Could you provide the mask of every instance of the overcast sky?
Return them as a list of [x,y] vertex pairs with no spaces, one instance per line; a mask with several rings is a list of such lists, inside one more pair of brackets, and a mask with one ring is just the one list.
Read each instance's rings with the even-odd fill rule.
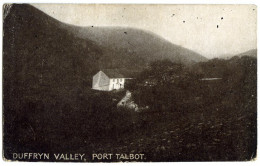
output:
[[159,35],[173,43],[188,48],[197,52],[208,58],[211,58],[228,54],[236,54],[247,51],[251,49],[255,49],[257,44],[256,39],[256,22],[257,8],[253,5],[123,5],[108,5],[64,4],[32,4],[36,7],[51,16],[63,22],[79,26],[121,26],[138,28],[151,31]]

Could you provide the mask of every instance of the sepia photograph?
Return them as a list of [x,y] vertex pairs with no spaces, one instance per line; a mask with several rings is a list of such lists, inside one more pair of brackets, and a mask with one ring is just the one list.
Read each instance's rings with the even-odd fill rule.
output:
[[3,160],[10,162],[16,161],[37,162],[188,162],[201,161],[255,161],[257,156],[257,5],[251,4],[104,4],[26,3],[4,3],[2,21],[2,120]]

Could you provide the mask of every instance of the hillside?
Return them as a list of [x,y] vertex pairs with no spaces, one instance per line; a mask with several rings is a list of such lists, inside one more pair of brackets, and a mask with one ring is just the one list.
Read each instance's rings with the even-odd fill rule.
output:
[[229,59],[236,56],[238,57],[247,56],[253,57],[257,57],[257,49],[250,49],[252,50],[248,50],[248,51],[233,55],[232,54],[222,55],[218,57],[221,59]]
[[159,36],[151,32],[133,28],[123,27],[93,27],[95,26],[87,27],[79,27],[64,25],[63,27],[74,34],[78,37],[85,39],[89,39],[96,42],[100,47],[105,47],[104,54],[113,54],[114,57],[119,55],[125,58],[129,56],[143,59],[146,64],[151,61],[158,60],[168,59],[172,61],[177,63],[190,64],[202,61],[206,61],[207,59],[195,52],[177,45],[173,44]]
[[[42,12],[32,6],[23,4],[21,5],[14,4],[11,8],[4,21],[4,67],[5,65],[4,78],[9,78],[16,77],[18,81],[25,82],[30,86],[30,81],[36,85],[40,82],[47,86],[61,85],[60,83],[67,83],[78,80],[90,86],[92,77],[95,72],[102,68],[126,68],[130,70],[142,70],[150,61],[167,58],[175,62],[179,62],[187,64],[207,59],[194,52],[170,43],[158,36],[142,30],[127,28],[100,28],[93,27],[85,28],[68,25],[60,22],[54,19]],[[13,72],[15,70],[20,72]]]
[[239,54],[238,55],[234,55],[240,57],[244,56],[257,57],[257,49],[253,49]]
[[80,86],[82,84],[89,85],[90,76],[98,69],[98,58],[102,56],[102,50],[92,41],[75,37],[68,32],[59,28],[61,23],[57,21],[36,9],[28,5],[13,5],[10,10],[4,21],[3,54],[4,93],[7,97],[14,95],[16,90],[20,92],[19,94],[38,95],[38,97],[48,92],[63,93],[68,87],[67,93],[76,85]]

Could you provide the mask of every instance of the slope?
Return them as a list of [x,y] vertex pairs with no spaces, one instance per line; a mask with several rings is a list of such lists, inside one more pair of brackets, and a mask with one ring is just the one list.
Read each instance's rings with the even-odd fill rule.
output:
[[186,65],[202,61],[206,61],[207,59],[195,52],[180,46],[174,44],[151,32],[133,28],[123,27],[78,27],[65,25],[67,26],[62,27],[75,34],[75,36],[85,39],[89,39],[96,42],[100,46],[105,47],[104,54],[113,54],[114,56],[119,55],[125,57],[129,56],[133,56],[139,59],[143,59],[145,63],[156,60],[168,59],[174,62],[186,64]]

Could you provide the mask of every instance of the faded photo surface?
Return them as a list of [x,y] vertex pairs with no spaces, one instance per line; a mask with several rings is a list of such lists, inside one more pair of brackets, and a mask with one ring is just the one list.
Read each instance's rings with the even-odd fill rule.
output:
[[187,5],[83,4],[4,4],[3,9],[3,141],[4,160],[13,161],[96,162],[152,162],[195,161],[248,161],[256,159],[257,136],[257,5]]

